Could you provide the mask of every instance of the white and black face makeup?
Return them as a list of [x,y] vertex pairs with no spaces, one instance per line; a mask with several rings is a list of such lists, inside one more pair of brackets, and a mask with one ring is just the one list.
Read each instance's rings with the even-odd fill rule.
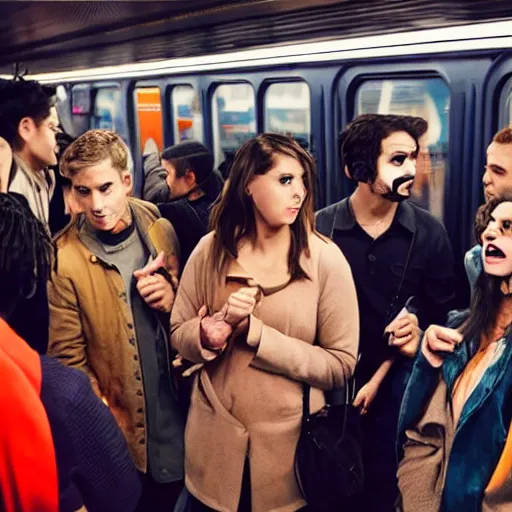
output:
[[509,277],[512,273],[512,202],[507,201],[499,204],[492,212],[490,221],[482,235],[482,255],[484,270],[487,274],[502,277]]
[[379,193],[385,198],[391,201],[398,202],[408,198],[412,187],[416,172],[416,160],[418,148],[414,139],[407,132],[402,131],[395,132],[382,140],[381,147],[381,153],[377,161],[377,178],[373,188],[374,191]]

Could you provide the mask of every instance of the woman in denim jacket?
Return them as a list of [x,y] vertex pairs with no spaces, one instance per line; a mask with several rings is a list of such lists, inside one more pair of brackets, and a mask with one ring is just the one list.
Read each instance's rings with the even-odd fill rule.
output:
[[508,434],[512,415],[512,198],[503,198],[491,201],[482,207],[477,215],[475,229],[476,238],[481,245],[483,271],[476,281],[470,311],[451,314],[447,328],[432,325],[426,332],[403,401],[399,429],[399,441],[403,449],[403,457],[398,471],[399,485],[402,496],[402,507],[405,512],[466,511],[499,512],[512,509],[512,434]]

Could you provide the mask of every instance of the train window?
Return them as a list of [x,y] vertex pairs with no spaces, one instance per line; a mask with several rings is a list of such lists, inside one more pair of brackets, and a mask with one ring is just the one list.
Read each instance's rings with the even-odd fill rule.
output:
[[81,85],[74,85],[71,90],[72,112],[73,115],[90,115],[91,109],[91,91],[90,86],[79,84]]
[[448,167],[450,91],[446,83],[440,78],[418,79],[370,80],[363,83],[358,89],[356,98],[357,114],[371,113],[412,115],[422,117],[428,121],[429,125],[427,133],[420,140],[420,152],[417,163],[415,183],[413,187],[411,201],[423,208],[429,210],[432,214],[441,219],[443,215],[443,206],[445,177]]
[[214,93],[212,103],[212,109],[215,161],[217,166],[237,150],[243,143],[256,135],[255,100],[254,91],[251,85],[247,83],[237,83],[235,84],[224,84],[217,87]]
[[122,122],[121,117],[121,108],[120,104],[121,98],[121,93],[119,87],[113,86],[111,87],[104,87],[96,89],[96,92],[94,100],[94,109],[93,116],[91,120],[91,128],[112,130],[113,131],[120,127]]
[[309,149],[311,141],[311,105],[310,90],[308,84],[301,81],[291,82],[274,83],[270,85],[266,91],[265,98],[265,131],[269,131],[286,134],[292,136],[297,140],[305,147]]
[[163,123],[161,97],[159,87],[142,87],[134,89],[134,98],[136,109],[136,123],[138,142],[141,153],[145,153],[146,144],[150,144],[149,148],[160,151],[163,151]]
[[203,143],[203,121],[201,103],[199,95],[193,87],[188,85],[177,86],[172,89],[171,103],[173,109],[174,131],[174,143],[177,144],[187,140],[195,140]]
[[503,89],[500,102],[500,127],[504,128],[508,126],[512,126],[512,76],[506,83]]

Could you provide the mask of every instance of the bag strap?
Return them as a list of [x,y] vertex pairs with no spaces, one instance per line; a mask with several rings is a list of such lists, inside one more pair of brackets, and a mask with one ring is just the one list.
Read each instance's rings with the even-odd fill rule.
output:
[[[311,386],[307,383],[303,382],[303,413],[302,420],[303,424],[307,423],[311,415],[310,410],[310,394]],[[355,383],[353,378],[348,379],[344,378],[345,401],[343,405],[350,405],[352,402],[354,397],[353,395],[351,400],[351,394],[354,395],[355,393]],[[344,433],[346,421],[346,412],[345,410],[343,425],[343,433]],[[349,389],[349,388],[352,388],[352,394]]]
[[413,247],[415,242],[416,235],[416,231],[414,231],[411,238],[405,263],[404,268],[399,284],[398,288],[389,306],[385,315],[386,321],[386,325],[391,321],[391,317],[395,308],[400,295],[407,272],[412,254]]

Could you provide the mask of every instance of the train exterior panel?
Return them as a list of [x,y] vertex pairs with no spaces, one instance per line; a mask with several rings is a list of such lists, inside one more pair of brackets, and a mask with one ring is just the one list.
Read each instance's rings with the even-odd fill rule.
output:
[[485,162],[485,149],[496,131],[512,121],[512,22],[497,22],[403,33],[293,45],[209,56],[37,76],[40,80],[61,85],[61,114],[64,127],[75,136],[92,126],[117,130],[131,147],[135,163],[135,193],[140,194],[143,182],[141,158],[146,139],[151,135],[159,148],[193,138],[202,141],[213,150],[218,165],[247,139],[265,130],[287,133],[299,139],[315,156],[318,166],[317,207],[342,199],[353,190],[353,184],[346,179],[338,158],[337,137],[343,126],[360,113],[391,113],[420,115],[428,120],[430,129],[422,141],[413,201],[443,221],[451,239],[456,258],[460,304],[467,304],[467,287],[462,264],[464,252],[472,245],[472,220],[477,207],[483,202],[481,179]]

